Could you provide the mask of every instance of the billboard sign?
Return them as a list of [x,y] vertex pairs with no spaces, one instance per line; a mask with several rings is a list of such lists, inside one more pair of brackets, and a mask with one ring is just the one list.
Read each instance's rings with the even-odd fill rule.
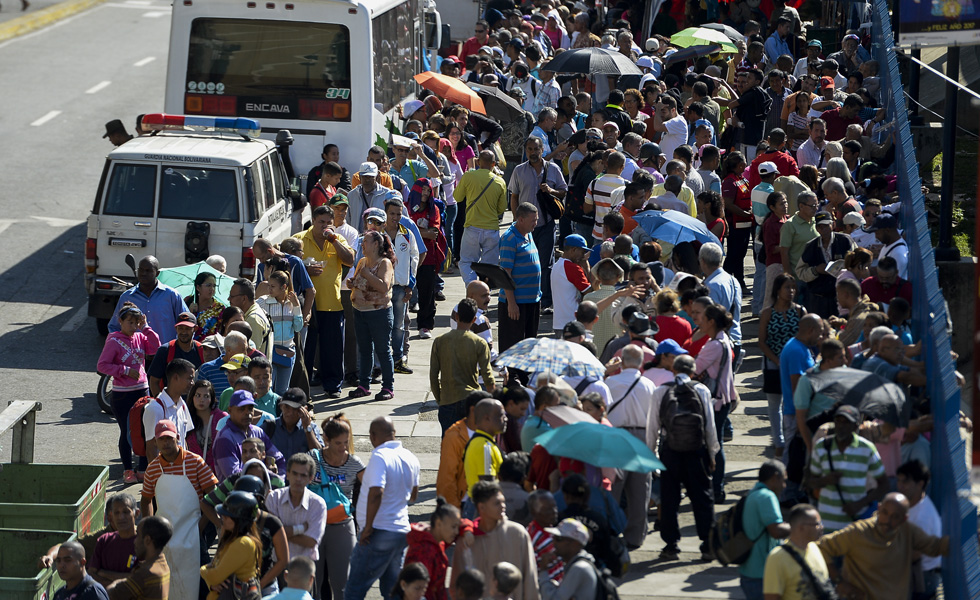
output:
[[900,46],[952,46],[980,44],[980,0],[899,0],[901,4],[900,10],[899,41]]

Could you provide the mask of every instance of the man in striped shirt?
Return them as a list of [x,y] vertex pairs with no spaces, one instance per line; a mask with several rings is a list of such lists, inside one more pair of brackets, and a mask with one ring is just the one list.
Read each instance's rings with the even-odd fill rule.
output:
[[626,181],[620,176],[626,163],[625,156],[622,152],[612,152],[608,157],[606,171],[588,186],[585,196],[583,212],[587,214],[594,213],[595,224],[593,230],[593,237],[597,244],[603,242],[603,219],[611,209],[611,196],[613,191],[626,185]]
[[553,580],[557,583],[561,582],[564,570],[564,564],[562,560],[556,553],[552,535],[546,529],[555,527],[559,515],[555,498],[551,492],[539,489],[531,493],[527,500],[528,506],[532,519],[527,527],[539,566],[539,577],[546,576],[548,580]]
[[499,322],[498,339],[501,353],[523,339],[536,336],[540,319],[542,270],[535,241],[531,234],[538,221],[538,210],[534,205],[525,202],[516,207],[514,222],[501,238],[499,249],[499,266],[513,277],[516,289],[501,289],[498,305],[498,316]]
[[199,501],[204,499],[204,495],[212,491],[219,482],[210,468],[201,457],[180,447],[178,443],[177,427],[171,420],[161,420],[156,424],[155,437],[160,454],[149,465],[145,474],[141,495],[141,508],[143,517],[152,516],[154,512],[152,500],[155,495],[156,483],[163,474],[186,476],[195,490]]
[[[834,435],[816,444],[811,457],[810,472],[811,477],[810,484],[813,489],[819,489],[818,508],[826,530],[831,531],[842,529],[863,515],[872,504],[882,499],[889,489],[889,483],[880,457],[874,445],[856,434],[859,425],[862,421],[860,412],[856,407],[845,405],[838,408],[834,417]],[[868,492],[867,480],[869,474],[877,480],[877,488]]]

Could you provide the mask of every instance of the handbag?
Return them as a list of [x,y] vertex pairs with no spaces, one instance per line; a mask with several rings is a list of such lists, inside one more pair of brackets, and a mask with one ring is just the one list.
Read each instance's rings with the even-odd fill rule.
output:
[[[274,344],[272,356],[271,358],[274,365],[284,367],[291,367],[294,365],[296,353],[294,349],[292,349],[287,346],[278,344]],[[292,354],[289,356],[283,353],[283,352]]]
[[342,523],[351,517],[351,504],[350,500],[335,481],[330,480],[323,468],[323,460],[321,451],[317,450],[309,451],[317,461],[319,472],[319,481],[315,480],[308,485],[308,489],[325,500],[327,511],[327,524]]
[[245,581],[240,580],[236,575],[232,575],[226,582],[228,584],[221,592],[218,597],[218,600],[262,600],[262,591],[259,585],[259,579],[255,578]]
[[[539,188],[537,192],[536,198],[541,209],[549,215],[552,219],[557,220],[561,219],[565,212],[565,208],[561,199]],[[550,164],[550,161],[545,163],[542,175],[542,183],[547,183],[547,177]]]

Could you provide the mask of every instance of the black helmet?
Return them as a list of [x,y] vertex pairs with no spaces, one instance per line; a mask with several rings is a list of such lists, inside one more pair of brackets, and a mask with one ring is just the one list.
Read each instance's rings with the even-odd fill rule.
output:
[[227,497],[224,502],[216,507],[216,512],[220,515],[227,516],[236,520],[254,520],[257,515],[258,504],[256,499],[252,493],[241,491],[233,491]]
[[234,490],[253,494],[257,498],[265,498],[266,494],[265,483],[258,477],[251,475],[246,475],[242,474],[234,485]]

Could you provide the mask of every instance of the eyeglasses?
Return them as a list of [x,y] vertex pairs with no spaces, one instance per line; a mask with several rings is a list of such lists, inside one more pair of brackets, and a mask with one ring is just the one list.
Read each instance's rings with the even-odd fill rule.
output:
[[817,206],[817,204],[813,203],[814,204],[806,203],[799,203],[798,206],[803,207],[816,208]]

